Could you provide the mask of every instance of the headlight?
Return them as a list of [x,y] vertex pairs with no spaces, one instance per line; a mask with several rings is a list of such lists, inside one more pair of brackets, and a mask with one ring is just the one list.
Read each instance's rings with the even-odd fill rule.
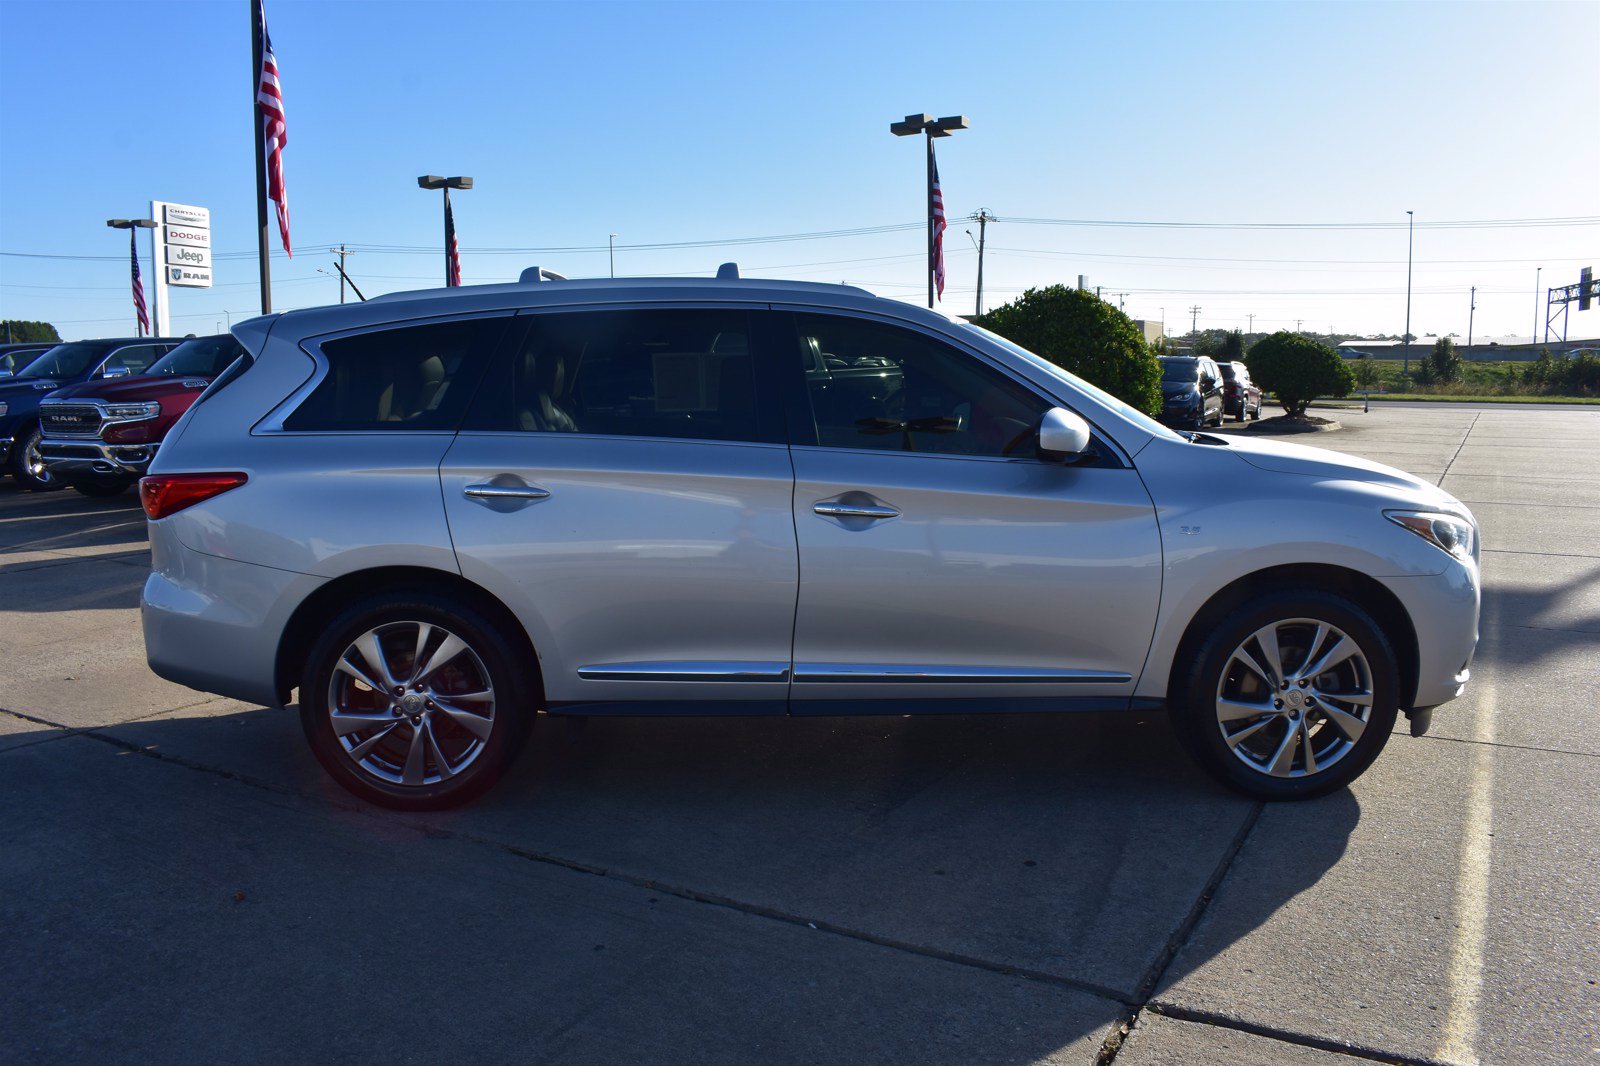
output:
[[161,409],[159,402],[148,402],[146,403],[118,404],[108,405],[106,409],[107,420],[114,421],[132,421],[155,417],[159,414]]
[[1450,554],[1464,560],[1471,560],[1474,556],[1475,529],[1470,522],[1457,516],[1439,512],[1385,511],[1385,517],[1414,533]]

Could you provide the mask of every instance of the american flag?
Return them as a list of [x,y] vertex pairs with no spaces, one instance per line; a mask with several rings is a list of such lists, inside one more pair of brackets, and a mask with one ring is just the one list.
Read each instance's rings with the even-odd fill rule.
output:
[[281,238],[285,252],[292,258],[290,227],[282,159],[282,151],[286,144],[286,123],[277,64],[267,29],[263,5],[259,6],[262,49],[261,68],[259,72],[257,101],[261,122],[261,133],[265,146],[267,198],[275,202]]
[[461,285],[459,250],[451,203],[448,189],[445,189],[445,232],[447,267],[446,286],[451,287]]
[[132,268],[132,294],[137,316],[138,336],[146,336],[151,330],[146,305],[135,241],[136,230],[130,228],[130,253]]
[[941,300],[945,287],[945,271],[943,251],[943,240],[946,227],[945,209],[937,166],[935,161],[930,192],[931,214],[933,221],[933,269],[935,284],[938,296]]

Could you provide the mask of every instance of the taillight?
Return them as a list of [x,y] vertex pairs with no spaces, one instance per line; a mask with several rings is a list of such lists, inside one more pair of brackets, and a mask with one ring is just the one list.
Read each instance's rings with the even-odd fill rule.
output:
[[188,507],[214,497],[246,483],[248,475],[238,472],[196,473],[145,476],[140,481],[140,498],[149,519],[156,520],[169,516]]

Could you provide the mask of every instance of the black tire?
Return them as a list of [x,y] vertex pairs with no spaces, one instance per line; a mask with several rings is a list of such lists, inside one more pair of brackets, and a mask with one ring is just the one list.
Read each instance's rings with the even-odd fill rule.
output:
[[[1169,700],[1170,719],[1181,742],[1206,771],[1223,784],[1250,797],[1265,800],[1305,800],[1343,788],[1368,768],[1387,742],[1398,713],[1399,675],[1394,649],[1379,625],[1360,606],[1334,593],[1311,589],[1267,594],[1236,609],[1200,641],[1174,671],[1174,689]],[[1290,742],[1290,713],[1300,720],[1299,710],[1265,710],[1260,716],[1239,718],[1225,725],[1220,721],[1218,701],[1225,690],[1247,703],[1290,696],[1298,686],[1292,682],[1285,691],[1273,691],[1234,658],[1235,650],[1248,645],[1261,653],[1262,644],[1249,645],[1257,632],[1279,623],[1278,635],[1311,634],[1302,641],[1308,645],[1316,634],[1301,619],[1327,624],[1355,643],[1362,661],[1348,660],[1316,679],[1330,678],[1337,670],[1359,675],[1364,665],[1371,707],[1354,741],[1328,712],[1340,709],[1324,695],[1324,707],[1307,707],[1302,736]],[[1289,752],[1288,776],[1275,776],[1251,761],[1251,746]],[[1340,752],[1328,765],[1308,770],[1302,751],[1309,740],[1314,758],[1321,742],[1323,757]],[[1295,659],[1300,650],[1287,642],[1282,647],[1283,673],[1291,674],[1306,661]],[[1223,735],[1226,728],[1235,728],[1249,739],[1242,757]],[[1331,634],[1316,648],[1329,649],[1335,646]],[[1257,690],[1248,700],[1239,686],[1249,686]],[[1350,702],[1343,709],[1360,714],[1361,708]],[[1337,686],[1353,695],[1356,690]]]
[[53,491],[62,488],[61,481],[42,468],[30,469],[30,454],[36,450],[42,435],[39,425],[32,425],[14,441],[9,464],[11,476],[23,487],[32,491]]
[[[519,753],[535,717],[536,682],[517,647],[502,634],[500,626],[468,603],[430,592],[400,590],[359,600],[338,614],[312,644],[301,678],[299,694],[302,725],[315,757],[335,781],[360,798],[391,809],[419,811],[444,809],[470,801],[492,787]],[[437,781],[412,784],[388,780],[359,763],[336,734],[329,706],[337,663],[357,639],[388,625],[402,638],[409,622],[413,635],[419,622],[448,632],[463,641],[476,659],[465,661],[459,672],[473,676],[482,671],[492,692],[492,722],[486,735],[476,741],[441,710],[420,712],[429,736],[415,741],[423,747],[423,773],[432,764]],[[396,710],[394,723],[375,723],[369,731],[346,734],[357,747],[380,732],[393,733],[393,741],[382,740],[368,753],[381,770],[387,751],[410,747],[419,730]],[[373,690],[341,672],[339,684],[347,698],[361,698],[373,706],[364,709],[378,715],[389,693],[372,696]],[[439,773],[440,759],[449,760],[444,750],[458,743],[476,754],[448,777]],[[440,742],[432,732],[433,726],[460,734]],[[393,663],[409,673],[415,667],[402,653]],[[436,664],[439,676],[448,673],[444,662]],[[451,662],[463,662],[459,654]]]
[[110,498],[122,495],[135,482],[131,479],[120,479],[116,480],[87,480],[70,482],[71,487],[83,495],[93,498]]

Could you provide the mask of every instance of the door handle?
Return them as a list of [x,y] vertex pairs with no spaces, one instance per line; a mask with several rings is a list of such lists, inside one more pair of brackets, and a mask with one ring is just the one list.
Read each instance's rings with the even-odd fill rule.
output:
[[817,503],[813,509],[816,514],[827,517],[850,517],[880,520],[898,517],[902,513],[892,507],[867,505],[834,503]]
[[463,490],[464,495],[469,498],[494,500],[509,499],[543,500],[552,494],[547,490],[537,486],[498,485],[486,483],[466,486]]

